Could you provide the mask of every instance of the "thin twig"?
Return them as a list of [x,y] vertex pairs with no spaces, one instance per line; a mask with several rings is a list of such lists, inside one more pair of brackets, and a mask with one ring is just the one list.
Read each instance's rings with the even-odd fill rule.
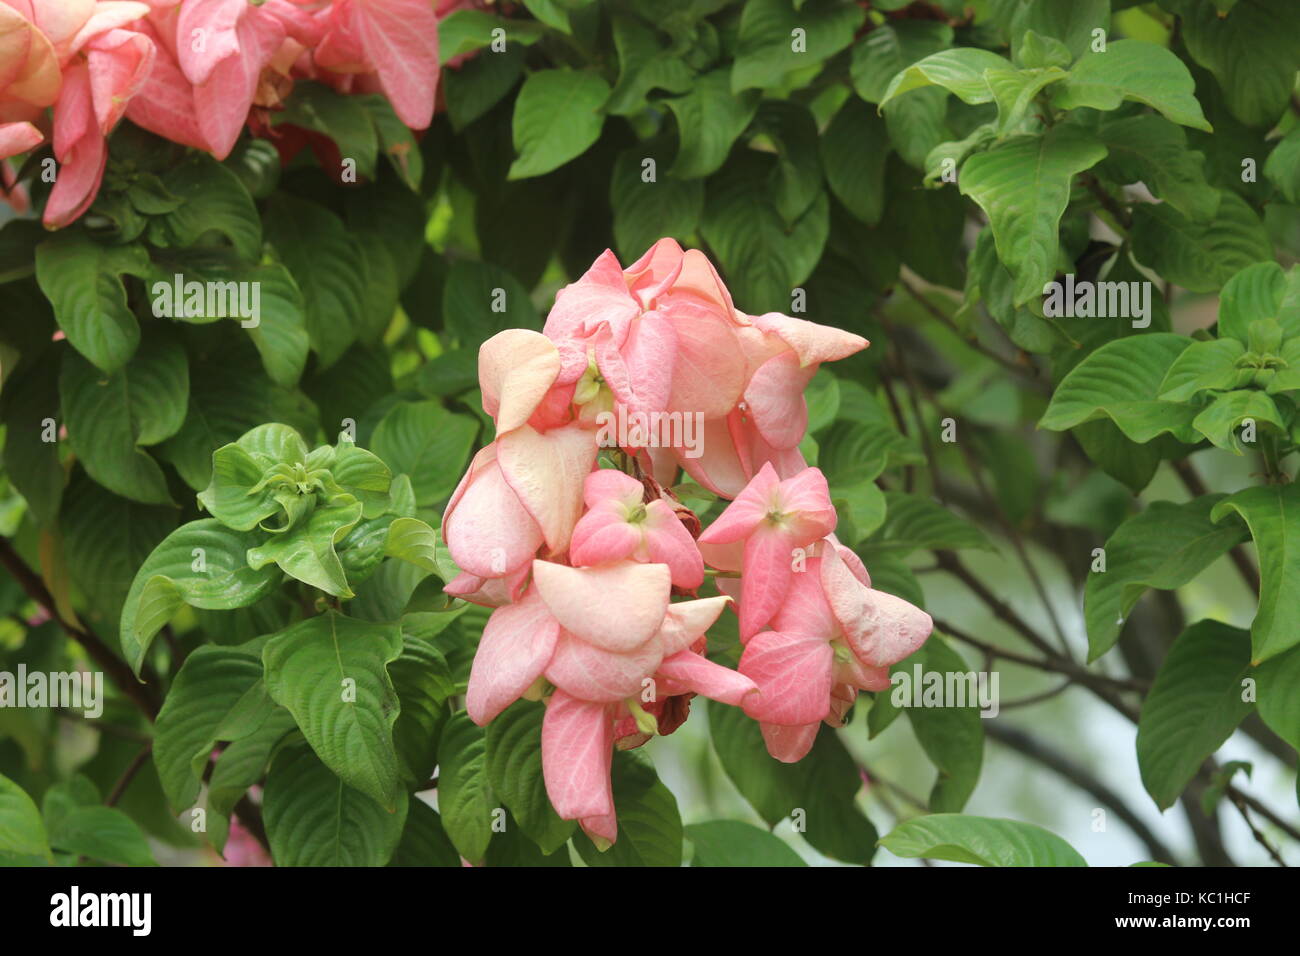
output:
[[109,807],[115,806],[137,773],[144,765],[150,756],[152,748],[152,741],[140,750],[118,779],[104,804]]

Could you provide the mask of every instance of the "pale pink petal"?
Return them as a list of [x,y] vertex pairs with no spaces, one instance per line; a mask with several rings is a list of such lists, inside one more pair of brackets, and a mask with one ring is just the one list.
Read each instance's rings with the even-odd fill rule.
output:
[[631,558],[642,543],[643,537],[640,529],[626,520],[619,505],[615,503],[612,508],[602,506],[588,511],[574,528],[569,550],[570,560],[575,566],[589,566]]
[[645,487],[640,481],[625,473],[613,468],[600,468],[587,475],[584,484],[584,502],[589,507],[595,507],[610,498],[628,506],[633,506],[641,501],[645,492]]
[[753,318],[753,325],[765,333],[777,336],[791,348],[797,356],[800,365],[804,367],[822,362],[839,360],[866,348],[870,344],[865,338],[843,330],[775,313],[767,313]]
[[694,652],[686,650],[664,659],[659,667],[658,673],[698,694],[737,707],[751,694],[757,692],[757,686],[749,677],[717,664]]
[[828,603],[856,656],[868,667],[886,667],[906,657],[922,645],[932,631],[933,623],[929,615],[898,597],[866,587],[853,574],[851,569],[836,552],[827,552],[822,562],[821,573],[822,584]]
[[817,369],[813,366],[801,368],[793,352],[785,352],[765,362],[754,374],[744,391],[744,399],[755,426],[766,441],[775,448],[784,449],[796,447],[804,437],[808,424],[807,404],[803,392]]
[[699,541],[703,544],[725,544],[742,539],[753,533],[772,511],[780,481],[771,465],[765,465],[707,529],[701,534]]
[[677,356],[668,403],[668,409],[689,414],[700,414],[707,418],[720,418],[728,414],[740,398],[745,386],[747,362],[731,321],[712,306],[674,293],[670,301],[661,306],[660,311],[670,322],[676,334]]
[[664,656],[671,656],[690,648],[715,622],[731,599],[725,595],[673,603],[669,605],[658,633],[658,640]]
[[673,238],[662,238],[650,247],[640,258],[624,271],[629,290],[639,299],[643,309],[651,309],[657,297],[668,290],[679,276],[683,262],[683,252],[679,244]]
[[245,124],[264,68],[276,53],[284,39],[284,29],[275,18],[251,12],[239,20],[235,30],[239,46],[238,54],[221,59],[211,70],[205,83],[195,86],[194,94],[200,129],[217,159],[223,159],[229,154]]
[[439,65],[439,54],[436,19],[429,0],[355,0],[353,23],[368,61],[378,75],[379,83],[398,117],[408,127],[419,130],[427,128],[432,121]]
[[667,610],[671,584],[669,570],[665,565],[622,562],[589,568],[574,568],[536,559],[533,563],[534,583],[544,600],[563,628],[593,645],[614,652],[626,652],[643,645],[659,630]]
[[694,590],[703,583],[704,573],[703,559],[694,539],[667,502],[661,499],[652,502],[646,506],[647,515],[643,527],[649,561],[669,565],[674,586],[687,590]]
[[103,177],[107,159],[106,142],[95,121],[88,68],[85,64],[77,64],[67,70],[64,77],[64,86],[54,111],[54,146],[59,165],[58,175],[44,210],[43,221],[48,228],[60,228],[80,217],[93,202]]
[[839,626],[824,595],[821,574],[821,558],[807,558],[802,570],[794,571],[784,601],[770,622],[772,628],[780,631],[828,640],[839,634]]
[[44,137],[38,129],[30,123],[22,122],[0,124],[0,160],[8,158],[29,151],[43,141]]
[[499,463],[506,480],[541,529],[549,548],[556,554],[567,549],[572,532],[582,510],[582,497],[585,477],[593,468],[598,450],[596,434],[575,424],[540,433],[526,424],[497,439]]
[[544,540],[541,530],[505,479],[494,456],[481,457],[494,446],[489,446],[476,456],[475,462],[482,462],[477,469],[474,462],[444,513],[443,534],[453,559],[458,567],[480,577],[502,577],[528,561]]
[[569,694],[582,699],[608,703],[639,695],[644,688],[643,681],[649,679],[663,658],[658,642],[649,639],[641,646],[625,652],[613,652],[589,643],[566,631],[561,631],[553,653],[545,669],[546,679]]
[[130,101],[144,85],[155,59],[155,46],[145,34],[123,30],[115,30],[93,39],[86,52],[91,81],[93,104],[97,121],[102,133],[106,136],[122,117]]
[[479,351],[478,368],[484,410],[496,421],[498,435],[519,427],[527,422],[557,378],[560,368],[560,356],[553,343],[538,332],[522,329],[510,329],[501,332],[484,342]]
[[789,533],[778,526],[763,524],[746,540],[742,578],[742,594],[739,609],[741,639],[746,640],[769,623],[786,599],[794,573],[793,568],[795,542]]
[[549,798],[558,815],[564,819],[611,816],[615,813],[610,775],[612,757],[613,721],[606,705],[576,699],[558,689],[549,699],[543,723],[542,738],[543,777]]
[[739,455],[726,419],[706,419],[701,434],[702,454],[697,457],[688,456],[683,449],[674,448],[673,452],[677,462],[693,480],[710,491],[724,498],[734,498],[742,491],[750,477]]
[[77,51],[96,37],[132,23],[148,15],[151,10],[147,4],[130,0],[101,0],[95,6],[93,13],[72,39],[70,45],[72,51]]
[[768,752],[774,759],[786,763],[793,763],[799,761],[812,749],[821,726],[819,721],[797,726],[789,726],[765,723],[760,724],[761,729]]
[[533,589],[527,592],[519,603],[498,608],[493,612],[484,628],[474,657],[466,695],[466,711],[475,723],[484,726],[518,698],[542,673],[556,648],[559,626]]
[[752,637],[746,645],[739,664],[739,672],[754,681],[759,693],[746,699],[744,705],[747,714],[763,722],[794,725],[821,720],[827,715],[833,678],[834,654],[828,641],[775,631],[764,631]]

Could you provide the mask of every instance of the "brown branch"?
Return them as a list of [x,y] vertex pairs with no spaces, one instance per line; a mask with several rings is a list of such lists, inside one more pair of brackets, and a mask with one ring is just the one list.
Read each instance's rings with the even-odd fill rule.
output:
[[1128,232],[1133,224],[1131,212],[1121,204],[1116,201],[1102,186],[1099,180],[1093,174],[1087,173],[1081,176],[1081,180],[1086,189],[1111,216],[1124,232]]
[[124,660],[119,657],[88,627],[77,628],[61,617],[54,599],[43,581],[23,560],[7,538],[0,538],[0,562],[19,583],[28,597],[40,605],[65,632],[85,649],[91,659],[137,706],[152,721],[160,709],[151,685],[141,684]]
[[116,782],[105,802],[106,806],[113,807],[121,797],[135,776],[151,755],[152,747],[152,741],[140,750]]
[[1173,853],[1147,825],[1127,806],[1119,795],[1085,768],[1032,735],[996,720],[986,722],[986,730],[991,737],[1028,758],[1051,770],[1095,798],[1098,802],[1111,809],[1146,846],[1153,860],[1173,864],[1177,861]]
[[[1261,581],[1259,573],[1240,545],[1235,545],[1229,551],[1229,556],[1252,594],[1257,595],[1261,592]],[[1185,460],[1180,460],[1173,463],[1174,470],[1190,494],[1196,499],[1210,493],[1193,466]]]

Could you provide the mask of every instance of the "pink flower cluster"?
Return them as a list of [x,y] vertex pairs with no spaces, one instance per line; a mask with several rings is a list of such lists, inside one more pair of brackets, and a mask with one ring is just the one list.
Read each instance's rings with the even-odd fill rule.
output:
[[[607,250],[579,280],[559,291],[542,333],[507,329],[483,344],[478,358],[483,407],[496,423],[496,439],[476,454],[444,512],[443,537],[461,573],[446,586],[448,593],[494,608],[474,659],[466,700],[470,717],[482,726],[519,698],[546,701],[542,739],[543,779],[558,815],[577,821],[599,846],[617,839],[610,775],[612,749],[636,746],[681,724],[694,693],[737,706],[759,721],[771,755],[789,763],[807,754],[822,721],[838,727],[858,691],[888,688],[888,667],[920,646],[932,629],[928,615],[898,598],[873,589],[861,559],[834,539],[836,517],[825,478],[798,451],[809,421],[803,391],[821,363],[846,357],[869,344],[857,335],[775,313],[751,317],[739,311],[707,257],[665,238],[627,269]],[[738,673],[705,658],[705,632],[734,600],[744,647]],[[679,469],[731,503],[702,535],[699,520],[668,491]],[[674,429],[687,416],[699,424],[700,445],[666,441]],[[612,414],[641,421],[613,449],[606,424]],[[698,598],[708,564],[716,572],[719,596]]]
[[296,77],[320,80],[343,92],[383,92],[404,124],[415,129],[427,128],[433,115],[438,67],[437,15],[459,4],[444,0],[436,6],[425,0],[219,0],[0,0],[0,162],[8,188],[14,184],[6,159],[30,150],[51,136],[58,174],[43,219],[49,228],[64,226],[84,213],[98,192],[108,158],[105,139],[122,117],[175,142],[205,150],[220,159],[229,154],[253,109],[278,107]]

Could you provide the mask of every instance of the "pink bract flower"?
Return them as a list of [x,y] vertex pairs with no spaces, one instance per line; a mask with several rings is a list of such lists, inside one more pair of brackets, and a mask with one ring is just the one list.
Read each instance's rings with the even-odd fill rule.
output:
[[591,565],[631,558],[638,561],[662,563],[670,568],[672,585],[692,592],[703,583],[703,560],[694,539],[668,503],[662,499],[644,503],[645,486],[634,478],[613,469],[601,469],[587,476],[583,495],[588,510],[575,528],[570,548],[570,559],[576,565]]
[[749,638],[740,662],[740,672],[752,678],[761,692],[743,703],[747,713],[760,721],[768,750],[777,759],[788,763],[801,759],[811,747],[822,721],[839,727],[858,690],[882,691],[890,688],[889,667],[918,649],[933,630],[929,615],[900,598],[871,588],[866,570],[852,552],[830,539],[818,544],[820,555],[807,560],[805,570],[795,574],[783,603],[771,621],[771,628]]
[[817,469],[808,467],[791,478],[780,480],[771,464],[764,464],[759,473],[699,538],[701,546],[728,545],[744,541],[741,570],[740,631],[742,640],[746,640],[767,624],[784,602],[792,580],[796,549],[803,549],[833,532],[837,519],[824,475]]
[[496,609],[486,625],[471,671],[465,706],[471,718],[482,726],[519,698],[544,693],[548,708],[543,724],[543,772],[550,800],[561,818],[578,820],[594,839],[614,842],[617,832],[608,773],[618,723],[631,716],[647,734],[659,728],[641,703],[694,692],[736,705],[756,689],[751,679],[707,660],[692,649],[729,600],[723,596],[669,604],[670,572],[666,565],[622,561],[591,568],[572,568],[540,560],[533,563],[533,581],[519,602]]

